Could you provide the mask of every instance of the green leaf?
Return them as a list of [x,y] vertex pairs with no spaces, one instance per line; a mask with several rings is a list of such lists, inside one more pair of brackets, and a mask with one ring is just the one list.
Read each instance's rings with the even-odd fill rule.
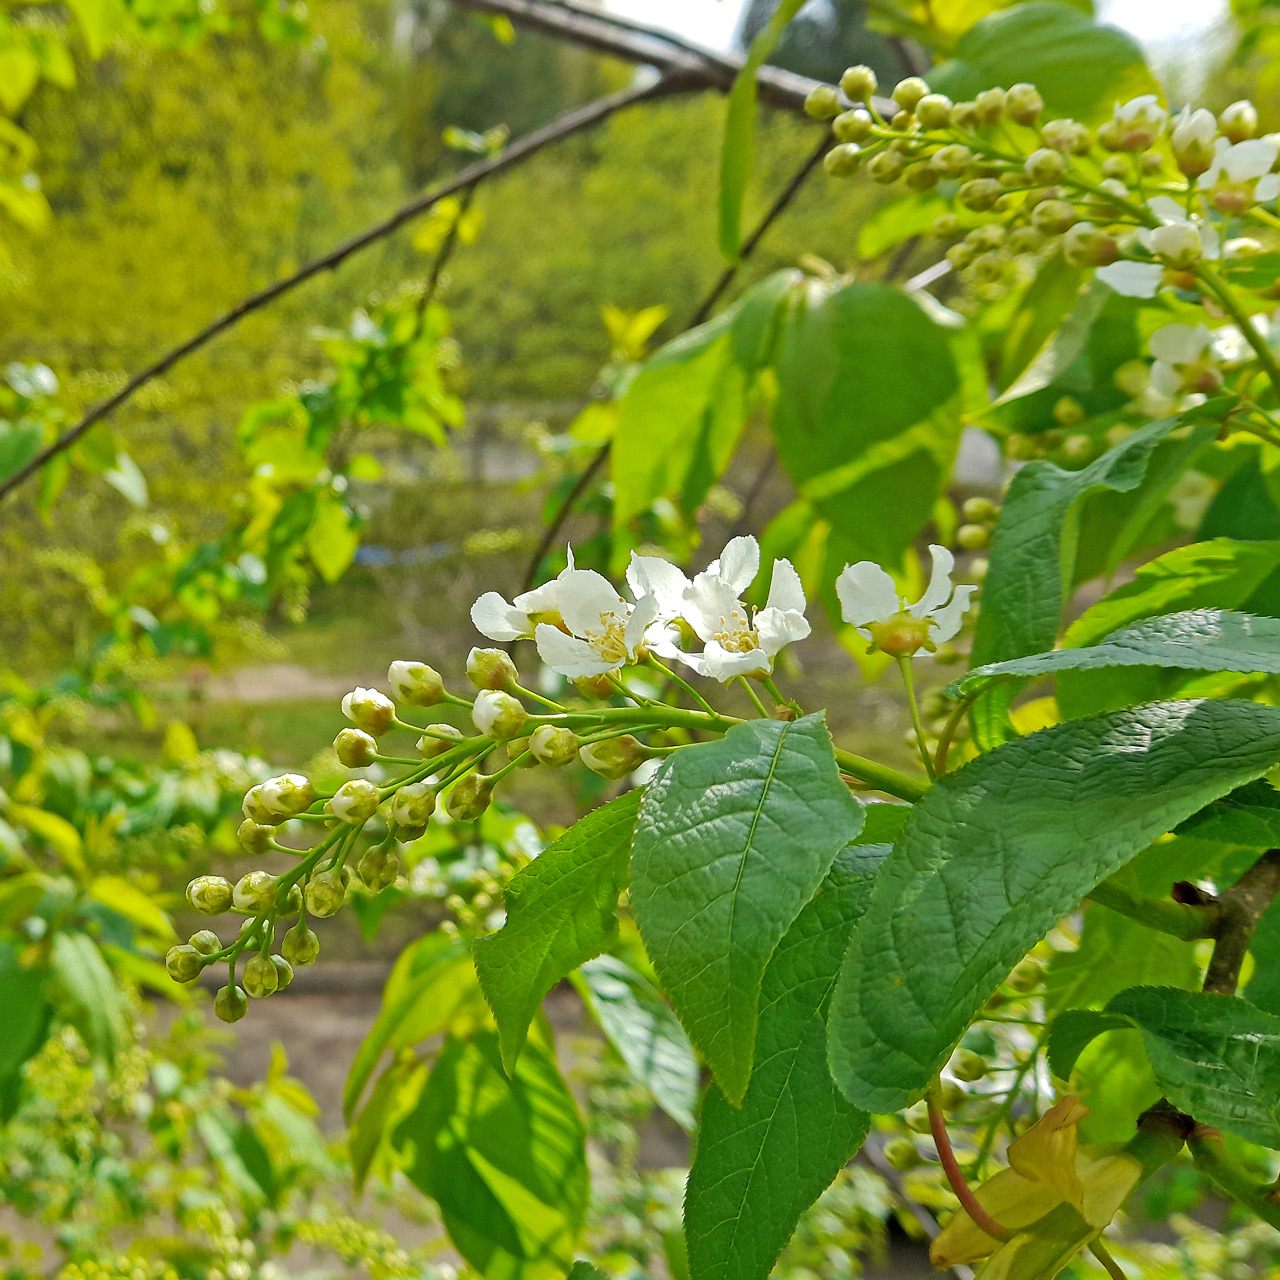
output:
[[722,148],[719,196],[719,243],[722,254],[731,264],[739,261],[743,202],[754,159],[754,132],[757,109],[757,73],[774,49],[785,28],[806,0],[781,0],[768,22],[753,40],[747,56],[730,89]]
[[575,1104],[557,1069],[553,1051],[539,1039],[531,1039],[509,1078],[504,1072],[496,1033],[480,1033],[469,1041],[448,1037],[414,1109],[398,1127],[393,1141],[405,1157],[405,1173],[418,1189],[438,1202],[451,1242],[479,1274],[497,1280],[558,1280],[572,1263],[572,1252],[585,1216],[589,1192],[583,1132]]
[[636,828],[631,865],[633,906],[649,956],[678,1015],[731,1102],[740,1103],[751,1074],[762,976],[774,949],[823,880],[837,852],[859,832],[863,814],[841,781],[822,715],[809,715],[792,723],[765,719],[734,726],[721,741],[690,746],[666,760],[644,795]]
[[1028,81],[1035,84],[1044,98],[1048,114],[1092,123],[1109,114],[1113,105],[1143,93],[1160,91],[1146,66],[1138,43],[1115,27],[1095,25],[1088,14],[1059,0],[1036,0],[984,17],[962,36],[955,47],[955,56],[929,72],[930,87],[957,100],[970,99],[986,87]]
[[4,479],[24,466],[34,458],[42,446],[44,438],[43,429],[37,425],[16,425],[0,423],[0,480]]
[[880,202],[861,223],[858,233],[857,250],[859,258],[873,259],[911,238],[930,234],[936,218],[943,214],[955,214],[962,229],[970,229],[981,224],[982,218],[936,193],[913,193]]
[[23,966],[19,961],[17,946],[8,941],[0,941],[0,1017],[5,1031],[0,1038],[0,1120],[7,1120],[18,1104],[22,1065],[37,1052],[47,1037],[51,1011],[44,991],[45,973],[41,968]]
[[[1013,478],[994,533],[973,646],[973,665],[982,666],[1052,649],[1074,567],[1080,509],[1088,496],[1106,490],[1129,492],[1141,483],[1154,445],[1177,424],[1173,419],[1146,425],[1084,469],[1069,472],[1047,461],[1030,462]],[[999,740],[1012,692],[1003,690],[983,698],[975,709],[975,726],[984,745]]]
[[619,895],[626,884],[629,853],[642,793],[632,790],[585,816],[509,882],[503,894],[508,918],[500,931],[475,943],[474,959],[480,985],[498,1023],[504,1066],[513,1069],[530,1025],[548,991],[575,968],[606,950],[618,933],[616,910]]
[[319,504],[312,524],[306,535],[307,551],[323,579],[329,583],[335,582],[344,574],[351,563],[359,546],[360,537],[344,503],[338,497],[330,497]]
[[853,845],[839,853],[819,890],[782,939],[764,974],[754,1069],[740,1108],[735,1108],[713,1087],[704,1100],[699,1138],[686,1192],[685,1221],[692,1280],[765,1280],[800,1217],[862,1144],[871,1118],[842,1099],[826,1068],[826,1011],[852,930],[866,909],[874,879],[890,845]]
[[1158,667],[1193,670],[1280,673],[1280,619],[1257,617],[1221,609],[1199,609],[1146,620],[1120,630],[1088,648],[1066,648],[975,668],[947,688],[952,695],[973,694],[997,681],[1014,677],[1032,678],[1066,671],[1135,666]]
[[353,1060],[343,1094],[344,1114],[352,1116],[367,1083],[386,1049],[406,1049],[447,1028],[458,1032],[484,1020],[485,1012],[467,942],[434,932],[425,936],[401,953],[385,986],[379,1014]]
[[1052,1069],[1060,1076],[1068,1075],[1081,1049],[1095,1036],[1119,1027],[1139,1028],[1156,1077],[1172,1104],[1201,1123],[1217,1127],[1270,1148],[1280,1148],[1280,1018],[1232,996],[1162,987],[1135,987],[1118,994],[1102,1013],[1073,1010],[1057,1019],[1048,1044]]
[[1260,918],[1251,941],[1249,950],[1254,962],[1254,970],[1245,989],[1245,997],[1255,1006],[1271,1014],[1280,1015],[1280,899],[1276,899]]
[[[1033,366],[1048,370],[1050,383],[1071,364],[1071,359],[1063,361],[1077,326],[1077,308],[1084,271],[1068,266],[1059,253],[1042,265],[1026,289],[1008,327],[1002,347],[998,385],[1008,398],[1013,384]],[[1076,355],[1083,347],[1088,331],[1087,326]]]
[[121,0],[69,0],[69,6],[78,21],[91,55],[96,59],[101,56],[109,39],[123,23],[126,17],[126,9]]
[[1198,840],[1263,849],[1280,847],[1280,794],[1268,781],[1259,781],[1237,789],[1193,816],[1178,827],[1178,834],[1193,837]]
[[395,1161],[389,1138],[399,1123],[417,1102],[427,1073],[424,1065],[415,1059],[408,1061],[397,1059],[392,1061],[375,1083],[368,1101],[350,1127],[347,1142],[354,1187],[360,1193],[375,1164],[390,1173],[388,1155]]
[[95,943],[87,934],[80,931],[56,932],[51,947],[51,997],[65,1018],[77,1028],[91,1054],[111,1063],[130,1039],[130,1018],[126,999]]
[[579,1260],[574,1263],[565,1280],[608,1280],[608,1277],[591,1263]]
[[686,1130],[693,1130],[699,1085],[699,1067],[688,1037],[657,989],[623,961],[605,954],[582,965],[579,988],[610,1041],[625,1062],[633,1077],[651,1093],[660,1107]]
[[141,930],[152,934],[162,940],[173,940],[176,936],[171,919],[154,901],[151,897],[122,876],[97,876],[87,887],[88,895],[137,926]]
[[779,455],[802,496],[851,543],[855,554],[895,563],[929,517],[950,470],[960,433],[959,417],[947,407],[961,385],[948,336],[908,295],[879,284],[855,283],[836,288],[814,282],[794,299],[780,326],[775,363],[777,393],[772,406],[773,431]]
[[875,1113],[898,1110],[920,1096],[978,1011],[1018,959],[1093,888],[1163,833],[1217,797],[1269,770],[1280,757],[1280,710],[1250,703],[1187,701],[1144,706],[1059,725],[999,747],[939,780],[916,805],[877,882],[870,907],[851,945],[831,1008],[829,1049],[833,1073],[849,1100]]

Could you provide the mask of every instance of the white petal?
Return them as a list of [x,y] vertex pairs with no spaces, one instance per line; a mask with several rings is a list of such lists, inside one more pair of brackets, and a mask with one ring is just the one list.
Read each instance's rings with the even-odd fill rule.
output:
[[523,611],[514,607],[496,592],[485,592],[473,605],[470,612],[471,619],[477,630],[486,637],[502,643],[529,636],[529,619]]
[[1157,196],[1148,201],[1148,208],[1162,223],[1169,224],[1185,222],[1189,220],[1183,206],[1169,196]]
[[1220,240],[1216,229],[1211,223],[1201,222],[1199,227],[1203,257],[1209,260],[1217,260],[1221,254]]
[[930,630],[930,640],[936,644],[944,643],[954,637],[960,628],[971,597],[977,590],[977,586],[967,585],[956,586],[951,602],[931,615],[935,625]]
[[1231,181],[1240,182],[1260,178],[1269,173],[1277,158],[1277,146],[1263,138],[1255,138],[1236,143],[1228,149],[1223,157],[1223,167]]
[[920,599],[907,610],[911,615],[918,618],[930,613],[944,604],[950,598],[952,590],[951,573],[954,567],[954,557],[948,549],[938,545],[931,545],[932,570],[929,584]]
[[628,655],[633,656],[636,649],[644,639],[646,632],[659,617],[659,606],[657,598],[652,595],[643,595],[632,612],[625,629],[624,637]]
[[800,577],[788,559],[781,558],[774,561],[770,586],[766,607],[803,612],[807,606]]
[[1148,344],[1150,351],[1158,360],[1174,364],[1188,364],[1197,361],[1213,338],[1205,325],[1192,326],[1172,323],[1157,330],[1151,335]]
[[770,663],[766,654],[758,649],[741,652],[728,652],[716,642],[710,642],[705,648],[696,666],[690,663],[699,673],[724,683],[738,676],[770,671]]
[[1150,379],[1150,386],[1158,395],[1166,397],[1176,397],[1182,393],[1182,377],[1171,364],[1158,360],[1151,366]]
[[1095,276],[1118,294],[1127,297],[1150,298],[1155,296],[1163,279],[1164,270],[1161,265],[1128,261],[1120,261],[1098,269]]
[[557,602],[561,616],[571,632],[578,637],[601,631],[606,616],[613,614],[620,618],[626,615],[627,607],[613,586],[600,574],[591,570],[565,569],[558,578]]
[[759,572],[760,552],[757,540],[753,536],[747,535],[734,538],[726,545],[718,561],[719,566],[718,573],[739,595],[750,586]]
[[747,620],[745,607],[739,601],[736,591],[720,576],[705,572],[697,575],[684,594],[683,614],[703,643],[709,642],[716,634],[737,626],[745,625]]
[[588,642],[566,634],[558,628],[544,623],[536,626],[535,639],[540,658],[551,670],[570,678],[603,674],[615,669],[618,664],[602,661],[598,653]]
[[901,605],[893,579],[883,568],[873,562],[863,561],[851,566],[846,566],[837,579],[836,590],[841,606],[842,617],[845,622],[857,627],[869,622],[885,620],[900,611]]
[[514,606],[527,614],[550,613],[558,612],[558,597],[559,583],[556,578],[527,592],[522,593],[514,598]]
[[1280,175],[1268,173],[1258,180],[1254,189],[1254,194],[1256,201],[1266,203],[1280,196]]
[[807,638],[811,631],[811,626],[802,613],[796,610],[766,607],[755,618],[755,626],[763,651],[772,659],[785,645]]
[[626,574],[627,583],[635,597],[652,596],[658,600],[660,616],[673,618],[679,615],[683,602],[683,595],[690,582],[678,567],[658,557],[639,556],[633,552]]
[[682,653],[679,645],[680,633],[678,629],[659,622],[650,626],[644,636],[644,643],[651,652],[662,658],[674,658]]

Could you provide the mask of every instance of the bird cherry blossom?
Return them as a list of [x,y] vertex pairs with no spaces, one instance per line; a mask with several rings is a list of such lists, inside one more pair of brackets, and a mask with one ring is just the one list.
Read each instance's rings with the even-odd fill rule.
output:
[[1172,398],[1191,393],[1211,395],[1221,387],[1223,378],[1214,344],[1214,334],[1203,323],[1195,326],[1175,324],[1165,326],[1153,333],[1148,344],[1151,352],[1156,358],[1151,370],[1151,387],[1159,395]]
[[1210,201],[1218,211],[1226,213],[1244,212],[1256,203],[1264,203],[1280,196],[1280,176],[1272,172],[1280,153],[1280,149],[1270,138],[1258,138],[1232,143],[1225,138],[1218,138],[1212,163],[1198,180],[1198,187],[1209,194]]
[[932,570],[928,585],[918,602],[908,604],[900,597],[892,577],[875,562],[865,561],[845,567],[835,583],[844,621],[870,642],[870,646],[894,657],[910,657],[922,649],[930,652],[956,635],[977,586],[967,585],[953,586],[951,576],[955,557],[944,547],[931,544]]
[[812,629],[804,615],[806,601],[798,574],[787,559],[775,559],[765,608],[755,612],[739,598],[757,576],[760,565],[760,548],[754,536],[732,538],[718,559],[697,575],[683,594],[683,616],[705,645],[700,654],[678,652],[675,656],[698,673],[725,682],[739,676],[767,676],[779,651],[788,643],[806,638]]
[[1158,228],[1141,228],[1137,233],[1138,241],[1161,261],[1155,262],[1119,261],[1098,269],[1097,277],[1122,296],[1152,298],[1165,283],[1168,272],[1186,270],[1202,258],[1212,260],[1219,258],[1221,251],[1218,235],[1213,227],[1197,218],[1188,217],[1183,207],[1169,196],[1156,196],[1149,202],[1148,208],[1161,221]]
[[649,628],[659,620],[660,606],[657,595],[642,594],[634,605],[626,601],[606,578],[594,571],[566,568],[555,581],[559,626],[537,621],[533,632],[539,655],[546,667],[570,679],[608,674],[635,660]]

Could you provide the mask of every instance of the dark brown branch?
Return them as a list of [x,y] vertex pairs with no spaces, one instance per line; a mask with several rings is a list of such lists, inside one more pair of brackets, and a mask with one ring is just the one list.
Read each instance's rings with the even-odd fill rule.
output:
[[429,192],[406,203],[388,217],[289,275],[244,299],[233,308],[130,378],[121,390],[99,404],[23,466],[0,482],[0,500],[13,491],[60,453],[67,449],[143,387],[248,315],[264,307],[315,276],[334,269],[353,254],[386,237],[446,197],[467,190],[487,178],[514,167],[543,148],[590,127],[633,104],[687,90],[689,82],[673,75],[646,85],[635,85],[574,109],[509,146],[501,155],[474,163]]
[[1264,854],[1233,886],[1218,897],[1216,907],[1218,915],[1214,950],[1206,972],[1203,988],[1206,992],[1234,995],[1238,985],[1240,969],[1259,920],[1280,892],[1280,850],[1273,849]]

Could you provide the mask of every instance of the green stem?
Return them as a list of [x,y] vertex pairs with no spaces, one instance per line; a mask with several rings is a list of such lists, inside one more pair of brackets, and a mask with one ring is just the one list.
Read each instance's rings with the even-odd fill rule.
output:
[[1108,1274],[1114,1280],[1129,1280],[1124,1272],[1104,1244],[1101,1238],[1097,1238],[1090,1244],[1089,1250]]
[[681,688],[701,706],[706,713],[716,714],[715,708],[703,697],[700,692],[674,670],[663,663],[650,653],[647,661],[674,683]]
[[939,739],[934,761],[934,777],[942,777],[948,770],[948,759],[952,742],[955,734],[965,715],[979,694],[975,693],[962,699],[952,711],[945,724]]
[[1230,1197],[1253,1212],[1274,1228],[1280,1229],[1280,1191],[1275,1184],[1258,1183],[1228,1157],[1221,1133],[1207,1126],[1197,1126],[1187,1140],[1188,1149],[1198,1170]]
[[1087,896],[1087,900],[1108,908],[1156,931],[1188,941],[1215,936],[1220,922],[1220,914],[1214,901],[1203,904],[1179,903],[1170,898],[1138,898],[1113,879],[1100,882]]
[[1280,397],[1280,363],[1262,335],[1257,331],[1248,315],[1240,305],[1226,282],[1207,264],[1201,262],[1197,269],[1197,276],[1223,307],[1236,323],[1245,339],[1253,349],[1265,371],[1276,394]]
[[750,683],[749,679],[743,676],[738,676],[737,680],[747,692],[751,700],[757,709],[762,718],[770,718],[769,713],[761,700]]
[[561,712],[565,710],[563,705],[532,690],[518,684],[513,684],[511,687],[514,692],[526,698],[536,702],[557,712]]
[[896,660],[904,682],[913,726],[917,744],[926,773],[932,781],[935,775],[933,760],[926,744],[924,730],[916,696],[910,656],[899,656]]

